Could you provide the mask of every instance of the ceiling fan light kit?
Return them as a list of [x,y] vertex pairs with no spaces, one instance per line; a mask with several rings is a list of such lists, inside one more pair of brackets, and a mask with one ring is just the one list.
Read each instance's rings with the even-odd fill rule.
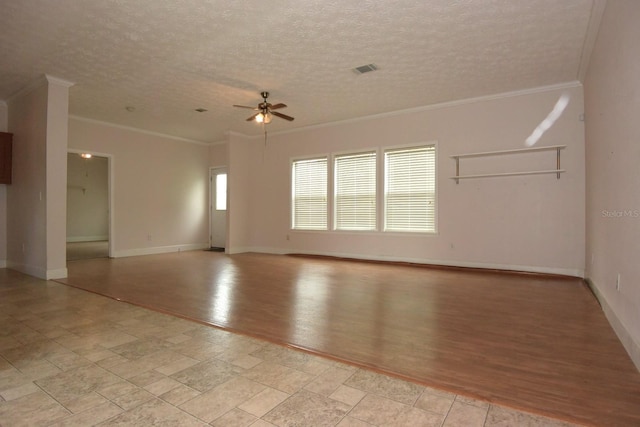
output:
[[268,102],[269,92],[260,92],[264,102],[259,103],[257,107],[253,107],[241,105],[234,105],[234,107],[251,109],[258,112],[246,119],[246,121],[255,121],[258,123],[269,124],[274,116],[278,117],[289,121],[294,121],[293,117],[274,111],[275,110],[288,107],[287,105],[282,103],[275,104],[275,105]]
[[267,113],[265,114],[261,112],[255,116],[255,121],[259,123],[263,123],[267,124],[271,122],[272,118],[272,114],[271,113]]

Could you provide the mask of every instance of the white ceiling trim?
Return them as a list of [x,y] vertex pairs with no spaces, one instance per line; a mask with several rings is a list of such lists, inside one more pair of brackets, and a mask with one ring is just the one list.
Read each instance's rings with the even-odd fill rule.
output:
[[598,35],[601,22],[604,12],[606,6],[607,0],[594,0],[588,25],[580,60],[577,78],[580,82],[583,82],[586,76],[592,52]]
[[[540,87],[502,93],[441,103],[373,115],[350,119],[314,125],[288,130],[269,132],[269,135],[279,135],[295,133],[318,129],[391,117],[395,116],[439,109],[487,101],[565,89],[569,89],[582,86],[581,81],[573,81],[564,83]],[[129,126],[121,125],[75,115],[69,115],[70,119],[112,127],[155,136],[191,143],[210,146],[228,143],[228,140],[211,142],[207,142],[183,138],[171,135],[146,130]],[[264,134],[252,135],[247,135],[236,131],[228,130],[225,132],[225,136],[234,135],[249,139],[264,139]]]
[[113,156],[112,154],[99,152],[88,150],[69,149],[68,148],[67,153],[75,154],[79,154],[88,153],[92,155],[93,156],[109,158],[111,162],[112,160],[113,162]]
[[144,134],[161,137],[174,140],[201,145],[208,146],[212,144],[202,141],[194,140],[175,136],[146,130],[129,126],[121,125],[99,120],[87,118],[76,115],[69,115],[69,118],[80,121],[90,123],[116,128],[130,131]]
[[53,84],[69,88],[70,87],[76,84],[67,80],[55,77],[47,74],[44,74],[39,77],[33,80],[33,81],[9,96],[5,102],[10,103],[17,99],[26,95],[43,85],[44,83]]
[[75,83],[67,80],[56,77],[46,74],[44,75],[45,79],[50,83],[69,88],[70,87],[75,85]]
[[7,104],[11,104],[15,100],[20,98],[28,94],[41,86],[47,82],[46,75],[43,74],[39,77],[35,79],[28,84],[12,94],[6,99]]
[[[226,137],[233,136],[238,136],[246,138],[254,138],[254,136],[252,136],[239,132],[231,130],[228,130],[224,132],[224,133]],[[263,137],[263,135],[259,135],[255,137]]]
[[[475,103],[514,97],[572,88],[581,87],[582,83],[579,81],[573,81],[564,83],[502,93],[440,103],[424,106],[367,116],[357,118],[314,125],[289,130],[285,130],[274,132],[270,132],[269,135],[277,135],[294,133],[311,130],[348,124],[391,117],[400,115],[409,114]],[[252,139],[263,139],[264,135],[254,135],[245,137]]]

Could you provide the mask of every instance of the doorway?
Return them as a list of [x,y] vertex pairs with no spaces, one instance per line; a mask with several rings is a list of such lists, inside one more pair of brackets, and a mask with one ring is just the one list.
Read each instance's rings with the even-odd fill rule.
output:
[[105,258],[111,256],[110,233],[110,197],[109,172],[110,162],[108,157],[94,155],[84,152],[67,152],[67,223],[66,232],[67,252],[67,261],[97,258]]
[[210,172],[210,250],[224,252],[226,247],[227,227],[227,170],[224,166],[217,168],[212,168]]

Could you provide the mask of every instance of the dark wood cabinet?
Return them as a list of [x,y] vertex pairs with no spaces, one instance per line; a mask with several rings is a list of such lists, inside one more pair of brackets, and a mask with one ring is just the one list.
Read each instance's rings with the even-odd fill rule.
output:
[[0,132],[0,184],[11,184],[12,176],[12,134],[10,133]]

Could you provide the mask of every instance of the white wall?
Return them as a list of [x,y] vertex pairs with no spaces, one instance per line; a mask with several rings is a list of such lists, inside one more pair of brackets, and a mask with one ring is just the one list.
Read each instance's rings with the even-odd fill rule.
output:
[[254,226],[251,222],[251,210],[257,207],[252,199],[254,192],[255,171],[252,166],[252,146],[254,141],[241,135],[230,133],[228,137],[227,151],[228,165],[228,182],[227,239],[226,252],[231,254],[242,252],[251,251],[250,230]]
[[228,143],[222,143],[220,144],[211,145],[209,154],[210,158],[210,167],[223,167],[228,166]]
[[12,184],[7,187],[7,266],[28,274],[47,279],[66,277],[66,262],[64,249],[66,222],[66,151],[69,83],[47,76],[10,100],[8,104],[9,114],[8,129],[13,135],[13,173]]
[[67,242],[107,240],[109,231],[108,158],[97,156],[87,159],[82,158],[79,153],[69,153],[67,157]]
[[7,264],[11,267],[41,277],[46,274],[46,212],[44,199],[46,192],[46,124],[47,86],[43,84],[26,95],[9,103],[10,110],[9,129],[13,134],[13,172],[12,183],[7,189]]
[[[587,276],[595,290],[610,321],[635,363],[640,370],[640,267],[637,262],[640,251],[640,146],[640,56],[637,45],[640,38],[640,2],[632,0],[615,0],[607,3],[585,82],[587,197],[587,252]],[[620,274],[619,291],[615,288]]]
[[72,117],[69,122],[69,149],[84,151],[111,157],[113,202],[112,211],[112,255],[116,257],[202,248],[208,247],[208,194],[209,146],[197,144],[105,124]]
[[48,94],[46,140],[46,225],[47,279],[67,277],[66,260],[66,196],[67,162],[69,83],[48,77]]
[[[322,254],[363,258],[551,272],[581,276],[584,272],[584,184],[584,125],[578,118],[583,112],[582,88],[574,83],[565,87],[439,106],[376,118],[270,135],[266,147],[258,138],[250,139],[250,153],[235,152],[231,144],[230,175],[240,167],[251,172],[243,189],[232,188],[231,198],[238,191],[249,192],[251,249],[265,252]],[[303,232],[290,230],[290,158],[363,149],[405,145],[437,141],[438,219],[438,235],[408,235],[377,233]],[[462,181],[457,185],[449,177],[455,173],[455,163],[449,156],[463,153],[524,148],[525,140],[554,107],[564,93],[571,98],[563,114],[538,142],[537,146],[568,145],[562,153],[562,167],[568,171],[558,181],[554,175],[493,178]],[[555,169],[555,152],[542,155],[476,160],[463,165],[463,173],[499,171],[512,167],[516,169]]]

